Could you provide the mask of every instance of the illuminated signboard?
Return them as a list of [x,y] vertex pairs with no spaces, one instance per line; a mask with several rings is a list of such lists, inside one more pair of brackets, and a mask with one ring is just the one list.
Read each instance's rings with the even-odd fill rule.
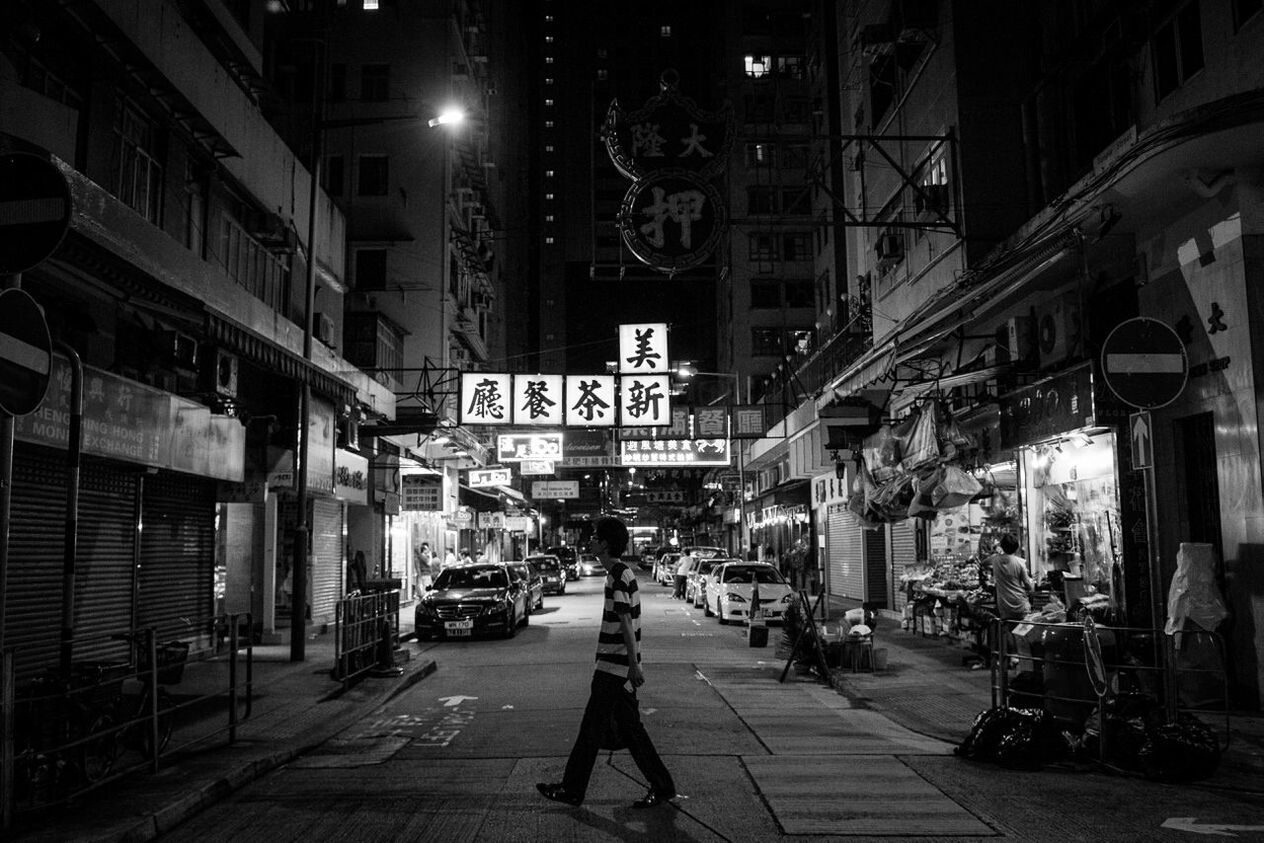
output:
[[511,424],[513,421],[510,410],[512,391],[512,376],[508,374],[462,372],[460,378],[460,423],[465,424]]
[[513,375],[513,422],[518,425],[547,425],[556,426],[562,424],[565,405],[563,391],[564,376],[553,374],[548,375],[539,374],[535,375]]
[[667,426],[672,423],[670,401],[670,376],[664,375],[638,375],[620,376],[620,393],[619,398],[620,416],[624,424],[650,427]]
[[579,481],[536,481],[531,484],[531,497],[535,499],[579,499]]
[[622,324],[618,325],[619,346],[618,371],[622,374],[659,374],[669,371],[670,363],[668,352],[666,323],[645,323],[643,324]]
[[555,473],[556,465],[553,461],[545,460],[523,460],[519,465],[519,470],[521,474],[525,476],[538,475],[551,475]]
[[485,488],[511,484],[512,478],[512,470],[504,466],[504,468],[472,469],[469,472],[468,484],[470,488]]
[[532,434],[511,434],[497,436],[497,446],[498,462],[522,462],[528,460],[542,460],[557,461],[562,459],[563,433],[534,433]]
[[726,466],[732,463],[727,439],[714,439],[621,441],[620,446],[620,464],[624,466],[677,467],[712,466]]
[[565,423],[569,426],[592,427],[613,426],[616,422],[616,378],[612,375],[566,375]]

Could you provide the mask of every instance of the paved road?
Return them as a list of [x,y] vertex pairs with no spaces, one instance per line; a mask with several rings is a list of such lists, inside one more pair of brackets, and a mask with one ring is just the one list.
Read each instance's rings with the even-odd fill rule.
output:
[[634,812],[628,805],[645,790],[627,753],[600,757],[584,808],[572,809],[540,799],[533,783],[558,780],[585,702],[601,602],[599,577],[572,583],[566,596],[546,598],[546,606],[515,639],[414,644],[438,664],[437,672],[322,748],[233,795],[167,836],[172,840],[310,840],[314,839],[487,841],[532,840],[760,841],[792,836],[815,840],[852,839],[1189,840],[1197,835],[1160,826],[1174,816],[1238,825],[1237,834],[1251,835],[1250,825],[1264,826],[1264,811],[1258,796],[1151,784],[1127,778],[1066,771],[1020,772],[962,762],[951,755],[951,745],[910,731],[821,684],[777,681],[782,667],[773,650],[748,648],[741,628],[727,627],[667,597],[667,590],[642,577],[647,684],[640,693],[642,716],[684,795],[676,807]]

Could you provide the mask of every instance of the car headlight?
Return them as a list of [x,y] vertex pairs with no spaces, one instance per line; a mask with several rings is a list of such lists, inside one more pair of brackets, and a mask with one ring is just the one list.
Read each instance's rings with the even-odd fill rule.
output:
[[735,593],[728,593],[725,598],[731,602],[740,603],[745,603],[747,602],[746,598],[739,594]]
[[435,615],[435,610],[432,604],[423,601],[418,604],[417,611],[418,615],[427,617],[431,617]]

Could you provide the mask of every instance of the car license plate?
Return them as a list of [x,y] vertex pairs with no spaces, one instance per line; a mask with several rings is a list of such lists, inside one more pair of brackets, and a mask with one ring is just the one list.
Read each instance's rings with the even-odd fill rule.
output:
[[456,637],[465,636],[470,636],[473,628],[473,620],[471,619],[456,621],[445,621],[445,630],[448,635]]

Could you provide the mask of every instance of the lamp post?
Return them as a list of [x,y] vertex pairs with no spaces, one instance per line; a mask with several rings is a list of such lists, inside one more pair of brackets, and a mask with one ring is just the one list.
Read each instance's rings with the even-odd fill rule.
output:
[[[744,465],[744,451],[739,440],[736,446],[739,481],[739,543],[744,551],[750,552],[748,530],[745,518],[745,488]],[[682,364],[677,369],[676,374],[682,378],[687,379],[697,376],[707,376],[734,380],[734,389],[733,394],[737,405],[743,404],[742,391],[742,380],[739,372],[717,372],[699,371],[686,364]],[[735,442],[731,435],[732,421],[730,416],[730,443]]]

